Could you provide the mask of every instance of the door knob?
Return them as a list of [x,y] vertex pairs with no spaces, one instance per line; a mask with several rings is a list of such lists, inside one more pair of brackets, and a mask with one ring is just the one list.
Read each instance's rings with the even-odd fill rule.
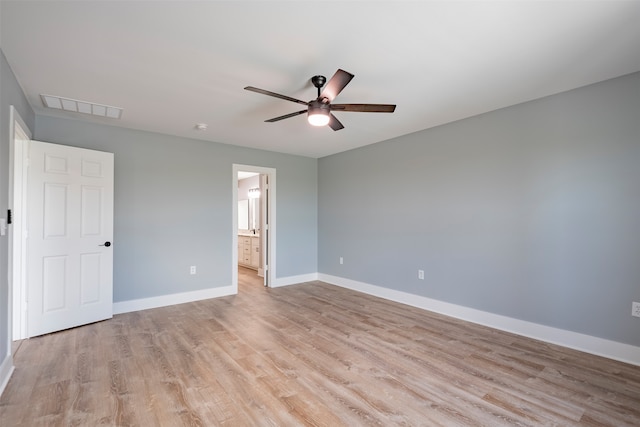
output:
[[99,245],[100,246],[110,247],[111,246],[111,242],[108,241],[103,244]]

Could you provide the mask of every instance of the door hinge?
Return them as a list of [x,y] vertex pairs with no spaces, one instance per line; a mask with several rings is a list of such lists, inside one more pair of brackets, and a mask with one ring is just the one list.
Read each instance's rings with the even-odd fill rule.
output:
[[12,210],[10,209],[8,209],[7,214],[7,224],[12,224]]

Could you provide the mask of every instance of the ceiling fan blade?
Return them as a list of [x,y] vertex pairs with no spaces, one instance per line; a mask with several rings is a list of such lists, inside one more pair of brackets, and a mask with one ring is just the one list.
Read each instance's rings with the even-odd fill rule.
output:
[[248,86],[243,89],[270,96],[297,103],[305,105],[308,105],[308,102],[307,102],[300,100],[284,95],[258,88],[250,86]]
[[340,121],[332,114],[330,114],[330,120],[328,124],[328,126],[332,128],[335,131],[339,130],[344,128],[344,127]]
[[331,110],[343,111],[356,112],[374,112],[391,113],[395,111],[396,105],[390,104],[332,104],[330,107]]
[[327,83],[320,95],[320,98],[327,98],[331,102],[344,88],[351,80],[355,76],[339,68],[336,72]]
[[264,121],[267,122],[274,122],[278,121],[292,117],[294,117],[301,114],[307,113],[308,110],[302,110],[297,112],[296,112],[277,117],[270,119]]

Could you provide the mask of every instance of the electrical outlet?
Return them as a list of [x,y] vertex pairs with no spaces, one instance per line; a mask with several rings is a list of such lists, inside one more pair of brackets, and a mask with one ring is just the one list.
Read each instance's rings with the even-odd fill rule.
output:
[[341,265],[345,263],[344,262],[343,257],[340,257],[339,260],[339,262]]
[[190,273],[191,275],[195,275],[196,273],[196,266],[190,266]]
[[640,302],[633,302],[632,305],[632,316],[636,317],[640,317]]
[[418,270],[418,279],[420,280],[424,280],[424,270]]

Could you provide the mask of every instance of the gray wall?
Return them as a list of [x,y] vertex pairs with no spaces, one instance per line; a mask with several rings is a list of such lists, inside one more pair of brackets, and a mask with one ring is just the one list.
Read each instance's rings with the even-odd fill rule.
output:
[[[640,345],[640,319],[630,316],[632,302],[640,300],[640,99],[640,72],[627,76],[493,112],[318,160],[319,210],[319,268],[320,272],[528,321],[634,345]],[[425,269],[425,280],[417,280],[417,269]]]
[[[10,135],[10,105],[14,106],[31,131],[34,127],[34,113],[30,107],[14,75],[5,58],[4,54],[0,49],[0,217],[6,217],[8,206]],[[8,253],[8,237],[3,235],[0,239],[0,364],[8,351],[8,344],[10,335],[8,319],[9,312]]]
[[[313,159],[126,129],[37,115],[34,139],[55,143],[113,152],[115,156],[114,302],[231,285],[232,236],[238,231],[232,228],[232,186],[236,184],[231,172],[234,163],[277,168],[277,208],[276,273],[278,278],[317,272],[317,161]],[[194,276],[189,275],[189,265],[196,265],[198,273]]]

